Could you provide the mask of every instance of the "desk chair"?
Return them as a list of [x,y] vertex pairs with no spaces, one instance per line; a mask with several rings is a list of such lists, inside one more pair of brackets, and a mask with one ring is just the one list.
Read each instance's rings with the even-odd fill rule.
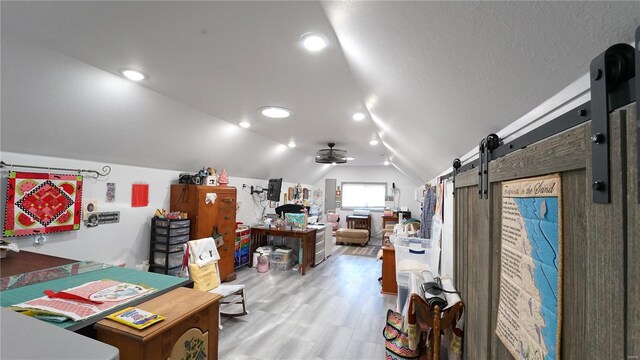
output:
[[431,330],[427,340],[430,345],[427,350],[427,360],[440,360],[440,353],[441,330],[453,326],[462,314],[464,304],[461,300],[445,311],[441,311],[440,307],[436,305],[435,308],[431,308],[423,298],[417,294],[413,293],[410,298],[408,313],[408,325],[417,324],[420,331],[427,331]]
[[[192,244],[196,241],[206,241],[205,249],[211,253],[211,257],[215,263],[217,282],[212,289],[208,290],[209,293],[221,295],[219,311],[220,316],[233,317],[247,315],[248,313],[245,300],[244,284],[222,284],[221,282],[218,261],[219,257],[214,238],[205,238],[207,239],[189,241],[187,246],[190,250],[195,248]],[[234,305],[242,305],[242,311],[233,313],[223,311],[222,305],[228,305],[224,308]],[[198,258],[199,254],[190,254],[191,250],[185,252],[185,256],[189,258],[184,262],[193,264],[196,262],[192,259]],[[222,329],[221,320],[219,317],[219,328]]]

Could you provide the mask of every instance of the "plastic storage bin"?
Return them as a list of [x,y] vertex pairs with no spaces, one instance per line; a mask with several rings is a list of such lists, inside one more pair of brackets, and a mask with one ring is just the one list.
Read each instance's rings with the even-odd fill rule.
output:
[[[168,266],[169,268],[179,266],[182,264],[183,256],[183,252],[180,252],[176,253],[169,253],[168,255],[169,261]],[[165,266],[165,258],[167,254],[165,253],[154,253],[154,263],[163,266]]]
[[293,262],[292,260],[279,262],[277,261],[273,261],[273,255],[272,253],[272,258],[269,262],[269,268],[272,270],[280,270],[284,271],[291,270],[293,266]]
[[[439,266],[440,248],[436,242],[432,239],[410,238],[397,238],[395,246],[396,275],[404,272],[428,270],[435,274],[438,274]],[[399,276],[397,280],[400,283],[402,279]]]
[[250,260],[250,249],[251,247],[250,230],[244,227],[235,231],[236,239],[235,237],[234,260],[234,267],[237,268],[241,266],[248,265]]
[[261,255],[265,255],[268,259],[273,251],[273,247],[268,246],[264,246],[262,247],[258,247],[254,253],[253,254],[253,263],[252,261],[253,266],[251,267],[257,267],[258,265],[258,257]]
[[294,250],[290,249],[276,249],[275,251],[271,253],[271,259],[269,260],[276,262],[288,262],[293,260],[292,255]]

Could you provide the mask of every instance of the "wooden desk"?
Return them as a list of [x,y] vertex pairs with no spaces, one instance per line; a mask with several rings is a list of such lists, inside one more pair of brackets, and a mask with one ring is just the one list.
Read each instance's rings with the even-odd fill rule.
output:
[[392,246],[382,246],[383,255],[382,260],[382,286],[381,293],[387,294],[391,294],[396,295],[397,293],[396,270],[395,261],[395,248]]
[[219,305],[220,295],[184,288],[179,288],[136,306],[137,308],[163,316],[165,320],[140,330],[106,319],[99,322],[95,325],[98,340],[117,347],[120,352],[120,360],[173,359],[185,358],[185,342],[195,343],[195,349],[199,350],[191,358],[202,358],[197,355],[202,351],[205,359],[218,359],[218,337]]
[[[394,212],[393,215],[382,215],[382,229],[386,228],[387,223],[391,223],[388,225],[396,224],[400,221],[399,220],[398,212]],[[411,212],[407,211],[408,212],[401,212],[402,214],[402,220],[411,218]]]
[[49,268],[72,263],[77,262],[76,260],[35,253],[27,251],[21,251],[17,253],[8,250],[6,257],[0,260],[0,277],[6,277]]
[[253,256],[252,255],[258,247],[267,245],[267,235],[298,238],[301,240],[302,258],[299,270],[303,276],[307,267],[315,267],[315,261],[316,229],[299,230],[301,231],[286,229],[278,229],[274,227],[257,226],[251,228],[251,254],[250,259],[252,267]]
[[383,215],[382,218],[382,229],[385,229],[387,224],[389,223],[389,225],[393,225],[398,223],[398,216],[396,215]]

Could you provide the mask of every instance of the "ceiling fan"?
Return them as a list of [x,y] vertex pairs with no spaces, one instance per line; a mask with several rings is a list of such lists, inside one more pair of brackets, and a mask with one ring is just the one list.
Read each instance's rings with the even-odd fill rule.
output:
[[315,163],[330,164],[334,163],[338,164],[347,163],[346,150],[334,149],[335,143],[328,143],[328,149],[321,149],[316,152]]

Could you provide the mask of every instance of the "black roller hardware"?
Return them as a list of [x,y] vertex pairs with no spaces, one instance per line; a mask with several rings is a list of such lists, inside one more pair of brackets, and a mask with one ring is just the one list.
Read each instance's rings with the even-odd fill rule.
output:
[[591,62],[590,70],[591,84],[591,101],[592,121],[591,125],[592,161],[592,173],[593,203],[610,203],[610,152],[609,123],[610,103],[609,94],[615,90],[622,84],[634,77],[635,71],[635,49],[629,44],[617,44],[610,47]]

